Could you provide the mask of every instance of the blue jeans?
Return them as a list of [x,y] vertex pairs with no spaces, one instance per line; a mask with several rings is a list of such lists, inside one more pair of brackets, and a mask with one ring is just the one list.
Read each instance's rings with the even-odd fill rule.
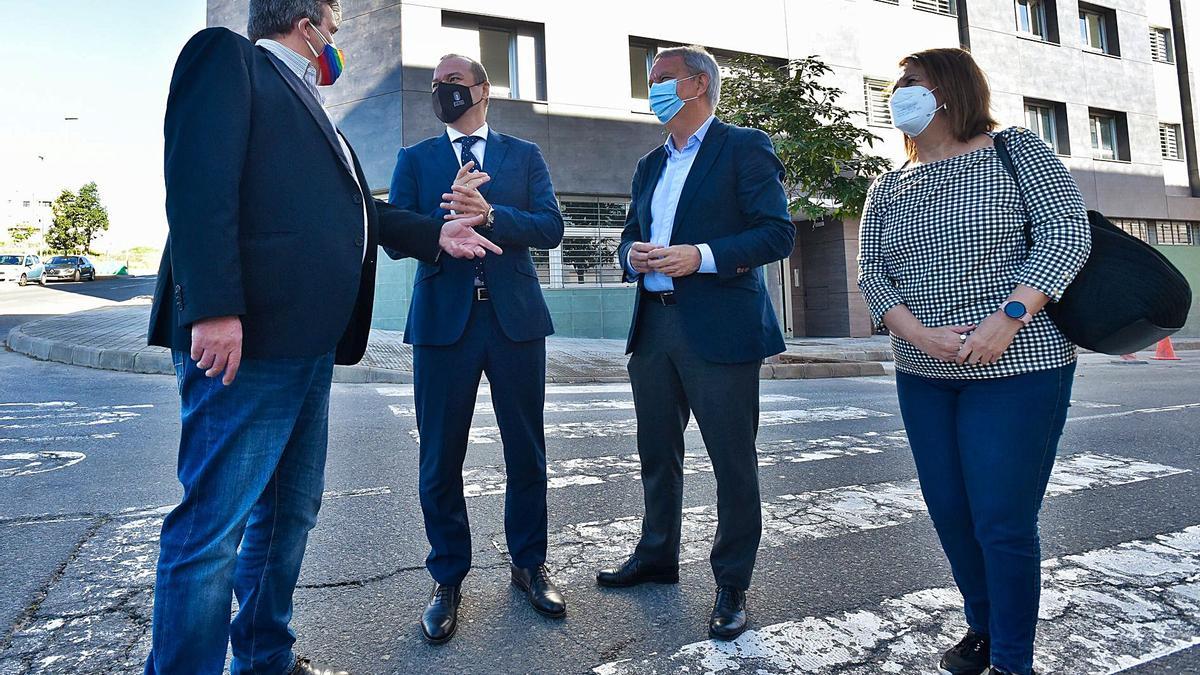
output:
[[991,637],[991,664],[1020,675],[1031,673],[1040,591],[1040,546],[1038,516],[1069,407],[1075,364],[1059,368],[988,380],[942,380],[897,373],[898,396],[925,501],[958,587],[964,596],[967,624],[977,632]]
[[[209,379],[182,351],[173,354],[181,400],[182,429],[177,472],[184,489],[183,501],[164,519],[155,587],[152,648],[145,667],[146,675],[219,674],[223,670],[228,644],[233,646],[232,674],[257,673],[273,675],[286,674],[293,665],[292,600],[309,532],[316,523],[323,489],[328,427],[328,405],[333,362],[332,354],[315,358],[243,361],[234,383],[226,388],[219,379]],[[230,620],[232,597],[236,594],[239,612]]]

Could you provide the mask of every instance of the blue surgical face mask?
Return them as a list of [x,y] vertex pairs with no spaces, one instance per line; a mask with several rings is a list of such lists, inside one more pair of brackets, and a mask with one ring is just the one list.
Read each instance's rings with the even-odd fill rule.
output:
[[932,90],[919,85],[898,88],[892,95],[889,104],[894,126],[912,139],[917,137],[928,127],[937,111],[947,106],[938,106]]
[[677,92],[677,83],[698,77],[699,73],[680,80],[669,80],[651,85],[649,92],[649,106],[661,123],[666,124],[682,109],[687,101],[696,100],[699,96],[681,100]]

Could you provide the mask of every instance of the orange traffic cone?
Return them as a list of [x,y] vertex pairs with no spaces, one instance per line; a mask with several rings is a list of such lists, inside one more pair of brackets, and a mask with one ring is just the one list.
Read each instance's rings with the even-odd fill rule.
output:
[[1168,361],[1181,360],[1175,353],[1170,338],[1168,337],[1160,341],[1157,345],[1155,356],[1152,357],[1153,360],[1161,360]]

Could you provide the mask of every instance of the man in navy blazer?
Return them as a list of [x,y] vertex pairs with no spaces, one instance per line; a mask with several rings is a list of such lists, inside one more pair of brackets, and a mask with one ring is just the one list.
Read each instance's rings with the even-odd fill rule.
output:
[[633,554],[619,567],[599,571],[597,581],[603,586],[624,587],[647,582],[678,582],[685,427],[694,413],[712,462],[717,485],[718,526],[710,560],[718,588],[709,623],[710,637],[732,640],[748,627],[745,592],[749,586],[761,531],[755,440],[758,422],[759,369],[763,358],[784,351],[781,331],[764,285],[761,267],[791,255],[795,235],[782,183],[783,169],[767,136],[762,131],[727,125],[713,116],[720,94],[720,73],[715,59],[700,47],[681,47],[658,53],[650,74],[652,108],[669,133],[668,141],[639,160],[632,184],[632,198],[619,252],[628,280],[639,284],[627,347],[635,407],[645,503],[642,536]]
[[[389,195],[392,205],[440,218],[452,218],[452,213],[482,215],[487,221],[476,229],[504,249],[504,254],[471,260],[444,259],[418,264],[404,340],[414,346],[415,406],[420,437],[419,488],[426,532],[431,548],[426,565],[436,584],[420,621],[427,641],[443,643],[456,632],[461,583],[471,566],[471,542],[461,474],[481,375],[486,373],[503,444],[506,468],[505,527],[513,584],[525,592],[535,610],[555,618],[565,615],[565,602],[545,569],[547,541],[546,471],[543,420],[545,388],[545,337],[554,331],[529,248],[550,249],[560,245],[564,226],[545,161],[535,144],[492,131],[486,122],[491,87],[483,66],[472,58],[448,54],[436,67],[433,80],[433,112],[447,127],[446,133],[400,150]],[[491,179],[480,187],[455,186],[452,193],[445,190],[461,167],[484,169]]]
[[[453,255],[476,256],[495,246],[477,235],[470,220],[449,223],[373,201],[357,158],[322,106],[319,86],[331,84],[333,43],[340,11],[336,0],[250,0],[247,39],[220,27],[200,31],[183,47],[171,81],[165,119],[166,214],[170,232],[160,268],[150,322],[149,342],[172,349],[181,403],[178,473],[184,497],[163,521],[155,585],[151,651],[145,673],[221,674],[232,642],[231,673],[331,674],[339,672],[293,654],[292,599],[310,529],[315,525],[323,491],[330,387],[334,363],[355,364],[365,351],[370,323],[378,241],[430,263],[439,259],[439,247]],[[239,608],[231,623],[231,603],[236,594]]]

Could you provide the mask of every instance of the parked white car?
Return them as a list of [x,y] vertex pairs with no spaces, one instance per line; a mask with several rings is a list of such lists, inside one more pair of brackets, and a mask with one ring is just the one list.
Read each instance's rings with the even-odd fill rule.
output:
[[44,286],[46,282],[44,265],[36,254],[12,254],[0,253],[0,282],[7,281],[16,281],[18,285],[23,286],[30,282],[36,282]]

